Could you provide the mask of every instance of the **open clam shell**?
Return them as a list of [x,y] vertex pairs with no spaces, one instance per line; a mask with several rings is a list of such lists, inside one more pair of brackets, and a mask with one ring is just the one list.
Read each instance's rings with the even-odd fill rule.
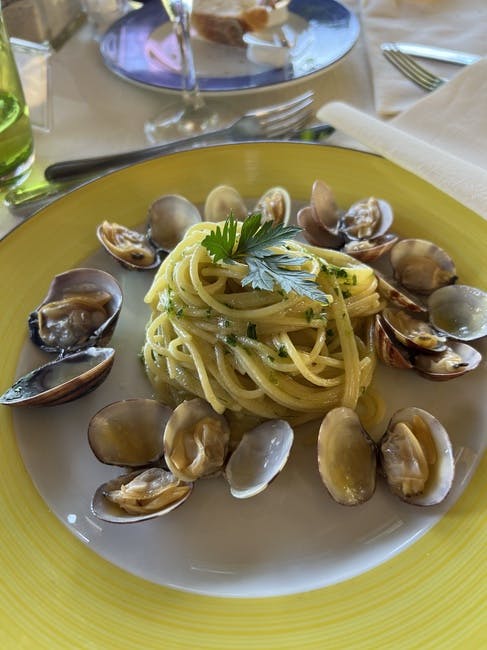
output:
[[373,337],[375,350],[378,357],[383,363],[389,366],[402,369],[410,369],[413,367],[408,349],[397,340],[392,334],[381,314],[376,314],[374,320],[374,326]]
[[393,247],[390,253],[390,260],[396,280],[403,286],[413,292],[427,295],[439,288],[454,283],[457,277],[455,264],[447,252],[432,242],[420,239],[408,238],[400,241]]
[[252,497],[262,492],[281,471],[287,462],[294,439],[293,429],[285,420],[268,420],[243,435],[241,440],[229,459],[225,469],[225,476],[229,484],[231,493],[234,497],[242,499]]
[[324,484],[332,498],[337,502],[343,505],[352,506],[366,502],[374,494],[376,483],[376,466],[377,454],[375,444],[361,425],[359,417],[355,411],[347,407],[337,407],[327,414],[320,425],[317,450],[319,472]]
[[349,240],[358,240],[362,241],[382,237],[391,228],[393,221],[393,210],[389,203],[382,199],[378,199],[374,197],[369,197],[354,203],[340,219],[339,225],[339,229],[345,236]]
[[105,380],[113,365],[115,351],[111,348],[96,348],[92,347],[66,356],[39,367],[16,381],[0,398],[0,404],[15,406],[50,406],[72,401],[95,389]]
[[129,467],[141,467],[160,461],[164,454],[163,437],[165,427],[172,413],[171,409],[152,399],[135,398],[114,402],[104,407],[91,418],[88,428],[88,441],[93,452],[98,459],[105,464]]
[[96,345],[103,346],[108,343],[112,335],[120,313],[122,304],[122,292],[120,286],[113,276],[102,270],[91,268],[77,268],[55,276],[43,301],[29,316],[29,331],[32,341],[42,349],[51,352],[71,352]]
[[473,347],[459,341],[450,341],[444,350],[434,354],[416,354],[413,359],[413,366],[415,370],[425,378],[436,381],[447,381],[463,375],[468,372],[473,370],[478,367],[482,359],[482,355]]
[[119,262],[123,267],[133,270],[148,270],[156,268],[161,264],[161,256],[159,252],[148,239],[146,235],[130,229],[117,223],[105,220],[98,227],[96,233],[98,239],[107,252]]
[[93,514],[101,520],[118,524],[139,522],[165,515],[182,505],[189,497],[193,488],[192,484],[179,481],[171,473],[159,468],[150,468],[145,470],[140,470],[120,476],[101,485],[96,491],[93,497],[91,507]]
[[487,293],[467,285],[451,285],[437,290],[429,296],[428,304],[430,319],[437,329],[456,339],[464,341],[474,340],[487,335]]
[[255,205],[254,212],[260,212],[262,215],[262,222],[271,221],[275,224],[288,225],[291,215],[291,198],[289,192],[283,187],[276,186],[267,190],[260,198]]
[[392,248],[398,241],[399,237],[393,233],[385,233],[382,235],[364,240],[350,240],[343,246],[342,250],[357,259],[365,263],[371,263],[392,249]]
[[426,320],[411,314],[407,310],[392,308],[385,308],[382,312],[382,318],[386,325],[400,343],[405,346],[412,349],[417,350],[433,352],[438,352],[446,349],[446,337],[439,332]]
[[407,503],[424,506],[435,505],[444,500],[450,490],[454,476],[454,460],[451,442],[446,430],[436,417],[424,410],[417,407],[407,407],[396,412],[392,417],[386,431],[379,444],[381,465],[391,491]]
[[215,475],[221,472],[226,459],[230,435],[230,431],[226,418],[215,411],[207,401],[198,398],[180,403],[173,412],[167,423],[164,434],[164,456],[168,467],[177,478],[184,481],[194,481],[198,479]]

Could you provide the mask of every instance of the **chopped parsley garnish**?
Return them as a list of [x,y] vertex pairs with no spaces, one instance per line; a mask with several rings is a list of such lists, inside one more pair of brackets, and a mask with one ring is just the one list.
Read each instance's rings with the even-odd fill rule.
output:
[[284,345],[280,345],[278,351],[278,356],[282,358],[287,358],[289,355]]
[[328,304],[328,297],[316,283],[314,275],[300,268],[307,261],[306,257],[295,257],[291,255],[272,252],[272,247],[286,244],[286,240],[294,238],[301,229],[295,226],[288,226],[270,221],[262,222],[262,214],[253,213],[243,221],[239,237],[237,239],[237,222],[232,213],[222,226],[218,227],[203,239],[202,244],[208,251],[214,262],[223,261],[228,264],[239,262],[248,265],[248,273],[242,280],[242,286],[250,285],[254,289],[283,291],[287,293],[293,292],[324,304]]
[[252,339],[257,340],[257,336],[256,325],[257,324],[249,322],[247,326],[247,336]]

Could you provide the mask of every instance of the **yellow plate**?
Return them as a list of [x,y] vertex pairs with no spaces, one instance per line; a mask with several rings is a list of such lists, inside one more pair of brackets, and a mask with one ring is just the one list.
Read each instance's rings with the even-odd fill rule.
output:
[[[485,496],[487,463],[483,460],[457,503],[430,532],[400,554],[360,576],[326,588],[297,595],[262,599],[223,599],[180,592],[142,580],[108,563],[79,541],[53,515],[35,489],[18,450],[11,409],[0,408],[2,451],[0,458],[0,553],[1,587],[0,641],[2,648],[196,648],[200,649],[263,648],[410,648],[414,647],[481,648],[487,641],[487,626],[483,612],[487,593]],[[0,326],[2,387],[13,381],[21,348],[25,342],[25,315],[40,299],[53,275],[79,263],[97,248],[94,227],[106,217],[132,226],[143,221],[148,203],[163,193],[180,192],[199,203],[216,183],[234,184],[244,196],[256,196],[272,185],[285,185],[296,199],[308,200],[312,180],[323,177],[333,188],[341,206],[372,193],[389,200],[395,207],[398,232],[428,238],[447,248],[458,262],[459,276],[466,282],[487,289],[484,262],[487,223],[419,179],[379,157],[346,150],[295,143],[265,144],[223,146],[175,155],[129,168],[90,184],[53,204],[10,234],[0,245],[1,297],[2,320]]]

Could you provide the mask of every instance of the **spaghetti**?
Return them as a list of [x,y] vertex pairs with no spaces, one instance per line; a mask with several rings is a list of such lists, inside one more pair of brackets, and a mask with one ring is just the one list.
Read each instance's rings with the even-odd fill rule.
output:
[[203,222],[192,227],[183,240],[164,260],[145,298],[152,310],[143,351],[146,372],[160,399],[166,403],[175,404],[186,398],[197,396],[207,400],[218,413],[229,411],[262,419],[283,418],[296,425],[319,417],[335,406],[342,405],[354,408],[372,380],[375,363],[371,333],[372,317],[380,308],[375,275],[369,267],[340,252],[317,248],[291,240],[272,251],[306,259],[301,268],[312,274],[317,284],[328,295],[328,305],[292,292],[255,290],[240,283],[248,271],[245,264],[214,263],[201,242],[218,224]]

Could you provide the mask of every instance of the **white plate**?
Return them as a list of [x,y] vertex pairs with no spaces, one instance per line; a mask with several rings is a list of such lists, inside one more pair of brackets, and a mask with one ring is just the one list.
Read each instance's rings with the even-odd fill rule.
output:
[[[364,572],[394,556],[430,529],[445,513],[461,493],[480,457],[481,433],[487,427],[487,414],[483,406],[487,376],[486,365],[461,379],[462,402],[458,401],[459,380],[438,385],[410,373],[380,367],[374,381],[386,400],[388,416],[401,407],[415,405],[431,411],[452,431],[457,468],[453,489],[444,503],[431,509],[408,506],[389,493],[381,481],[373,498],[362,506],[347,508],[333,503],[319,478],[312,432],[317,427],[309,426],[297,437],[288,465],[264,493],[248,500],[233,499],[223,478],[198,481],[190,500],[168,516],[143,523],[120,526],[99,521],[90,511],[90,501],[97,486],[122,471],[97,462],[87,443],[86,431],[90,417],[103,406],[118,399],[153,395],[137,355],[143,343],[144,327],[150,313],[142,301],[153,274],[125,271],[102,251],[78,264],[106,269],[119,279],[124,293],[124,307],[111,344],[117,349],[115,366],[103,386],[76,402],[51,408],[14,409],[14,421],[19,447],[26,466],[39,491],[49,507],[78,538],[103,557],[134,574],[156,583],[202,594],[245,597],[280,595],[305,591],[337,583]],[[44,356],[28,341],[23,348],[18,370],[19,375],[36,366]],[[377,439],[379,427],[371,432]]]

